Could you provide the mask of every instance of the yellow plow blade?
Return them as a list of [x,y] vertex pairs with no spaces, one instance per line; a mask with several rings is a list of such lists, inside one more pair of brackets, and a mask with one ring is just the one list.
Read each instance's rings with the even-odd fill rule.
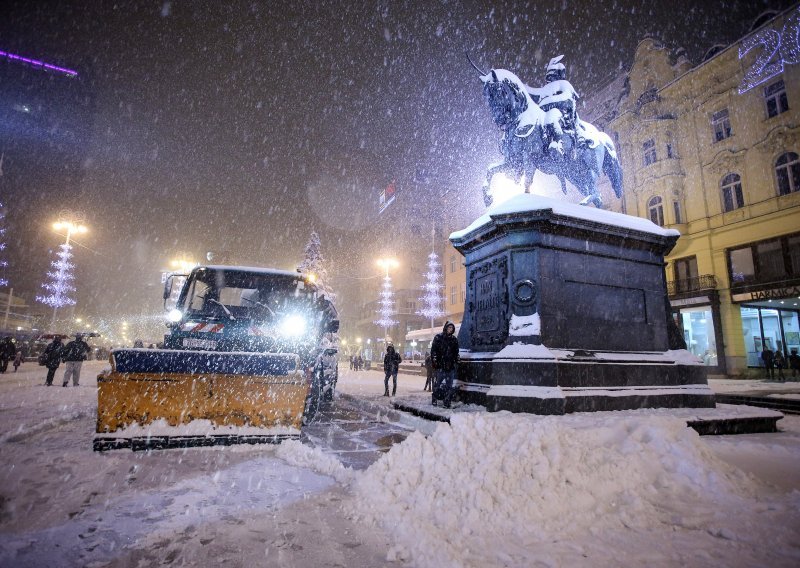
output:
[[243,443],[255,443],[299,436],[309,386],[295,354],[214,353],[202,352],[130,349],[113,351],[111,357],[111,369],[98,376],[98,410],[95,449],[101,450],[113,447],[128,447],[124,441],[138,438],[155,439],[154,447]]

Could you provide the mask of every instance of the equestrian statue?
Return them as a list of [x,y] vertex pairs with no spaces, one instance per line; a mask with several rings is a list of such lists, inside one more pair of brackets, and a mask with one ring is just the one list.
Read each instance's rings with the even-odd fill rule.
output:
[[484,95],[489,105],[494,122],[502,131],[500,146],[503,161],[489,166],[483,188],[484,201],[487,207],[493,202],[488,187],[495,174],[502,173],[524,187],[527,193],[536,170],[557,176],[565,194],[567,180],[577,188],[585,197],[579,204],[602,208],[602,200],[596,184],[601,172],[607,174],[617,199],[622,196],[622,172],[613,142],[609,136],[578,117],[576,106],[578,94],[566,77],[566,68],[561,61],[562,55],[550,60],[546,74],[546,84],[540,88],[529,87],[512,72],[502,69],[493,69],[488,73],[483,72],[469,59],[470,63],[480,74]]

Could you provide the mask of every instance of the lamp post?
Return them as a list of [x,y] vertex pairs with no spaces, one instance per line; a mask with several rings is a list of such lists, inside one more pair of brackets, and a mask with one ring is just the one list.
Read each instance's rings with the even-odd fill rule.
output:
[[394,302],[392,298],[393,294],[391,287],[391,279],[389,275],[390,268],[398,268],[399,262],[393,258],[381,258],[377,260],[377,265],[386,270],[385,271],[384,281],[380,295],[380,300],[379,319],[374,322],[383,328],[384,332],[384,343],[388,334],[388,328],[398,323],[390,317],[394,314],[393,306]]

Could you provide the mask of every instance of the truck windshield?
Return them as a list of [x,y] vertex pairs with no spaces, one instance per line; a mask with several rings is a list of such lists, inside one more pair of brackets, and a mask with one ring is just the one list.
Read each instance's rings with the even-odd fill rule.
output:
[[285,313],[307,309],[316,298],[316,289],[300,278],[277,274],[200,269],[191,276],[184,303],[188,315],[225,318],[230,317],[220,304],[224,305],[235,318],[268,320]]

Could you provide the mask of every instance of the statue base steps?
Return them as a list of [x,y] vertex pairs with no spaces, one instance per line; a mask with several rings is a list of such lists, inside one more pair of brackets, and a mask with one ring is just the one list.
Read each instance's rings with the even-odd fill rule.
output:
[[495,354],[462,353],[462,360],[459,366],[458,396],[463,402],[479,404],[491,411],[525,412],[539,414],[563,414],[576,412],[607,411],[646,408],[713,408],[715,404],[714,392],[707,385],[705,367],[698,365],[689,365],[660,360],[657,353],[624,353],[624,360],[602,359],[608,355],[584,352],[577,356],[573,354],[561,359],[530,359],[498,360]]

